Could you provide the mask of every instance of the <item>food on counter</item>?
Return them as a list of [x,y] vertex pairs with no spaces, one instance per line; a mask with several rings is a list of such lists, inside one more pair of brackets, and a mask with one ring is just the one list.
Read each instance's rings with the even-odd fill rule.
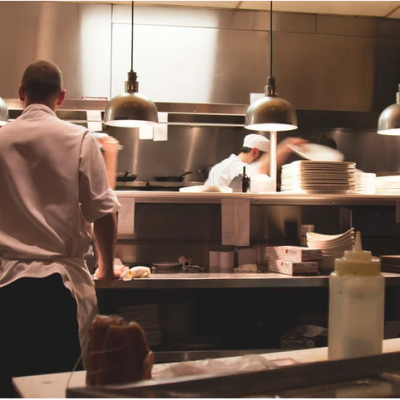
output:
[[87,371],[86,384],[89,386],[95,386],[130,383],[144,379],[150,379],[152,369],[154,362],[154,355],[149,349],[145,335],[140,325],[134,322],[128,323],[120,316],[105,316],[97,315],[94,319],[90,329],[88,349]]
[[121,278],[122,280],[127,281],[138,278],[146,278],[150,276],[151,275],[151,271],[148,267],[142,266],[137,266],[129,269],[122,273]]

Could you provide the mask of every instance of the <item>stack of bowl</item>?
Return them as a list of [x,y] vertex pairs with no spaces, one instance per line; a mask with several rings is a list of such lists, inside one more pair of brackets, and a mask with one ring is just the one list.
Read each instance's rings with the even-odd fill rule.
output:
[[354,244],[354,228],[350,228],[346,233],[335,235],[326,235],[313,232],[307,232],[307,246],[310,248],[317,248],[322,250],[322,259],[319,265],[319,269],[321,273],[326,273],[332,271],[334,266],[334,260],[343,256],[345,250],[351,250]]

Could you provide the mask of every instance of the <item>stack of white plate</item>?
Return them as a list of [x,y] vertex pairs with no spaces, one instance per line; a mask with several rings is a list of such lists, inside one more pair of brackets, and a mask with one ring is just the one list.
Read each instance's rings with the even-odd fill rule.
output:
[[356,186],[354,190],[350,192],[356,194],[375,194],[376,188],[375,190],[376,182],[376,174],[372,173],[366,173],[357,171],[355,175],[356,181]]
[[282,166],[281,192],[319,194],[346,194],[356,189],[355,166],[355,162],[339,162],[317,161],[297,161]]
[[400,175],[395,175],[391,176],[387,176],[377,177],[376,180],[376,193],[379,194],[398,194],[396,195],[400,194]]
[[334,265],[334,260],[343,256],[345,250],[351,250],[354,244],[354,228],[350,228],[346,233],[335,235],[328,235],[320,234],[313,232],[307,232],[307,246],[310,248],[316,248],[321,249],[322,253],[322,259],[320,263],[320,270],[327,269],[332,269]]
[[146,304],[148,305],[132,306],[122,307],[118,308],[118,314],[122,317],[129,322],[135,322],[139,323],[145,333],[147,340],[148,346],[156,346],[161,344],[162,338],[160,326],[158,307],[157,304]]

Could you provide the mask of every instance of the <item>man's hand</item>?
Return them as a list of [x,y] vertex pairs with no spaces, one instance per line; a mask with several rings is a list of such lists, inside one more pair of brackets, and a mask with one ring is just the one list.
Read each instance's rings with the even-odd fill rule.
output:
[[123,265],[114,265],[113,269],[113,273],[112,273],[108,270],[106,270],[98,268],[95,272],[95,277],[100,280],[110,280],[119,279],[123,273],[124,272],[128,269],[128,267]]
[[280,142],[277,146],[277,151],[285,152],[290,153],[294,151],[287,145],[293,145],[300,146],[304,144],[308,143],[308,141],[304,139],[295,137],[288,137]]

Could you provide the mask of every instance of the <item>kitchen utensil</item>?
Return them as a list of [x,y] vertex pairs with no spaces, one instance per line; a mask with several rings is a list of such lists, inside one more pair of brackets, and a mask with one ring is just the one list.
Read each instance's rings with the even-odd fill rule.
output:
[[116,178],[118,182],[134,182],[137,177],[138,176],[134,174],[129,171],[127,171],[123,172],[117,173],[117,178]]
[[188,170],[186,171],[184,171],[181,175],[177,176],[159,176],[155,177],[156,182],[157,181],[164,182],[182,182],[185,176],[192,173],[194,171]]
[[154,262],[152,266],[152,272],[157,273],[177,273],[182,272],[182,265],[178,262]]
[[344,160],[344,155],[339,151],[326,146],[321,145],[313,143],[307,143],[300,146],[289,144],[287,146],[300,156],[309,160],[316,161],[332,161],[339,162]]

